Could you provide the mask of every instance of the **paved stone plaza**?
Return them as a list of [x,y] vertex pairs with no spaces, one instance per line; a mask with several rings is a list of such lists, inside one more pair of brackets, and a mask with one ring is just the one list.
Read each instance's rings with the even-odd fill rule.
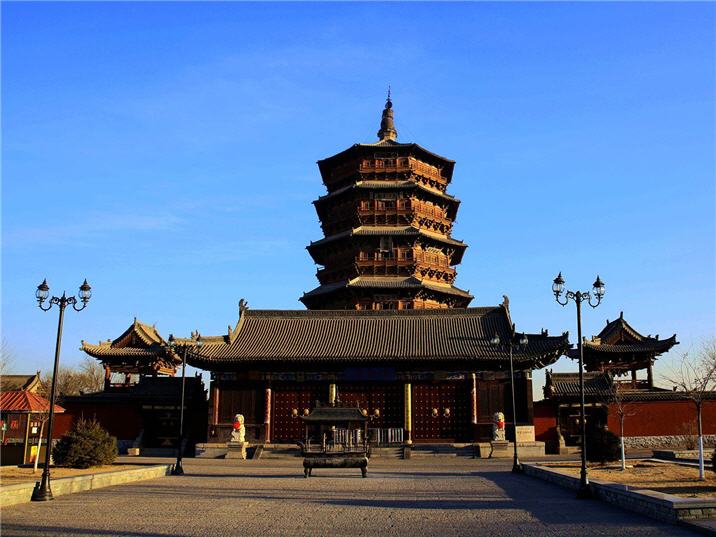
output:
[[5,508],[2,513],[2,537],[43,535],[144,537],[154,535],[211,537],[229,535],[256,536],[278,535],[324,536],[333,535],[369,536],[408,535],[471,536],[554,535],[657,536],[695,535],[686,529],[663,524],[596,501],[576,501],[573,493],[525,476],[513,476],[506,462],[434,457],[427,459],[400,460],[372,459],[367,479],[361,479],[359,470],[315,470],[313,478],[303,479],[301,460],[239,461],[186,459],[184,477],[167,477],[64,496],[47,503],[31,503]]

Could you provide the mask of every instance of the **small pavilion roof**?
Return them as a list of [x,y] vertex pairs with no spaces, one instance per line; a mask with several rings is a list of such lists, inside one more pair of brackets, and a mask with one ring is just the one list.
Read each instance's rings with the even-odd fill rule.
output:
[[167,343],[158,332],[156,327],[142,323],[135,318],[132,323],[117,339],[91,344],[82,340],[80,349],[109,366],[111,370],[124,373],[142,373],[155,372],[172,375],[176,372],[176,365],[181,363],[181,358],[174,352],[170,350]]
[[[49,412],[50,404],[47,399],[35,393],[24,390],[14,390],[0,393],[0,408],[3,412],[22,413],[40,413]],[[58,413],[63,413],[66,409],[56,404],[53,409]]]
[[[615,321],[607,321],[605,326],[598,335],[583,341],[585,364],[589,371],[609,369],[617,371],[624,371],[648,367],[659,355],[669,351],[673,346],[679,344],[676,340],[676,334],[666,339],[659,339],[659,337],[644,336],[632,327],[624,318],[623,311]],[[579,359],[578,347],[569,351],[568,356],[573,359]]]

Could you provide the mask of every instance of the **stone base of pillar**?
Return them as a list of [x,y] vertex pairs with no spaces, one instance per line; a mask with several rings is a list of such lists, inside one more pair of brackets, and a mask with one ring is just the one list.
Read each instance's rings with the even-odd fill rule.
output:
[[249,444],[248,442],[228,442],[227,445],[228,450],[225,459],[239,459],[246,460],[247,456],[247,452],[246,450]]

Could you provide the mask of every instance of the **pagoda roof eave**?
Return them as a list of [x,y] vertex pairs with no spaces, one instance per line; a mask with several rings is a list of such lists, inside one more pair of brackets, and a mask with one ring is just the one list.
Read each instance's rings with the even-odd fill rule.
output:
[[346,192],[351,190],[358,189],[372,190],[377,189],[395,190],[408,189],[417,189],[424,193],[437,197],[445,201],[460,205],[460,200],[452,195],[432,189],[414,181],[365,181],[361,180],[324,195],[313,201],[312,203],[317,206]]
[[324,176],[324,172],[335,162],[351,156],[353,154],[359,154],[367,150],[375,150],[404,149],[411,150],[431,160],[436,161],[444,165],[446,173],[445,178],[448,183],[451,181],[454,169],[455,161],[442,156],[428,150],[416,143],[402,143],[389,140],[383,140],[373,144],[357,143],[342,151],[329,157],[317,161],[321,175]]
[[304,294],[302,298],[308,298],[328,294],[346,288],[407,289],[416,289],[425,288],[435,292],[457,296],[472,300],[474,296],[463,290],[453,286],[440,284],[417,278],[413,276],[405,277],[387,277],[359,276],[350,280],[326,284],[322,285],[315,289],[309,292]]
[[398,226],[360,226],[355,228],[332,235],[311,243],[307,248],[310,252],[314,249],[328,243],[345,238],[350,238],[356,236],[420,236],[461,249],[466,249],[468,245],[463,242],[443,235],[412,226],[396,227]]

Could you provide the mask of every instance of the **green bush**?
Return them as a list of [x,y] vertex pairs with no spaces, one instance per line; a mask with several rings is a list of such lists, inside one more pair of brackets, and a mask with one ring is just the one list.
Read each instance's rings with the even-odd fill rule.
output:
[[591,462],[598,462],[602,464],[620,459],[621,454],[619,437],[613,433],[605,429],[598,428],[592,430],[587,433],[587,451],[586,449],[587,460]]
[[115,437],[111,436],[99,423],[96,419],[87,420],[79,419],[74,425],[71,431],[60,439],[53,448],[52,453],[55,463],[60,466],[66,466],[74,468],[88,468],[94,466],[112,464],[117,456],[117,442]]

